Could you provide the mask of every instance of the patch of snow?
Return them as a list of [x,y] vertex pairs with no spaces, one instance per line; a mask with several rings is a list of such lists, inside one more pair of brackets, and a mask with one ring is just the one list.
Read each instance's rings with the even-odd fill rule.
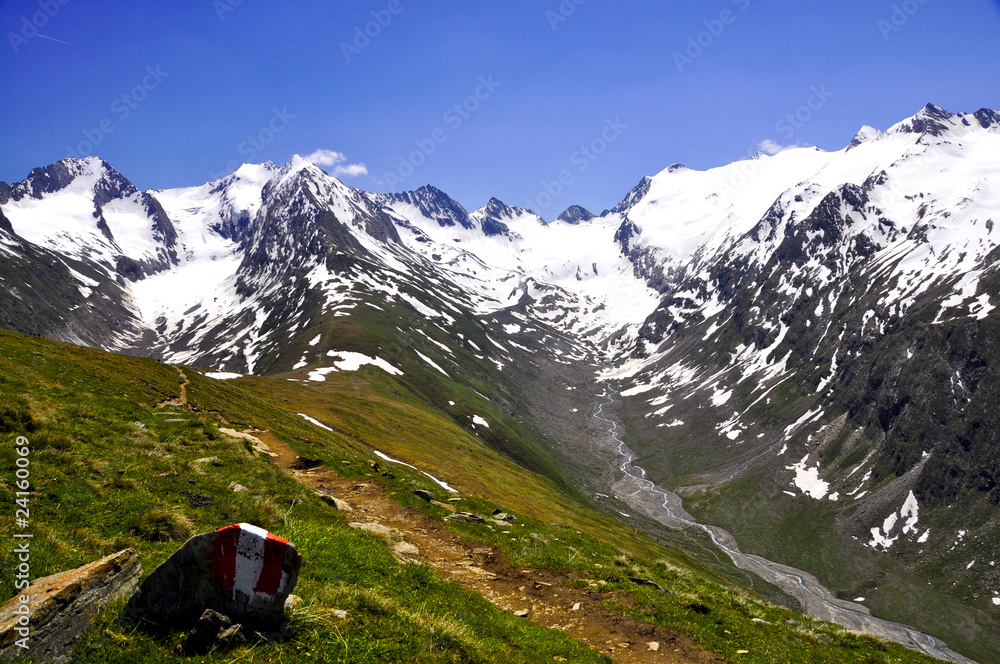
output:
[[428,473],[400,460],[395,459],[379,451],[373,449],[373,453],[380,458],[387,461],[408,467],[423,474],[447,491],[451,493],[457,493],[459,492],[446,483],[436,478]]
[[318,334],[315,338],[310,341],[308,345],[312,347],[318,345],[322,338],[322,334]]
[[917,501],[911,490],[900,511],[900,516],[906,521],[902,531],[905,534],[917,533],[918,514],[919,508]]
[[489,424],[485,419],[478,415],[473,416],[473,423],[477,425],[483,426],[487,428],[491,428]]
[[871,528],[872,540],[868,545],[873,548],[878,547],[885,549],[890,548],[895,542],[898,537],[890,538],[883,535],[878,527]]
[[214,372],[210,373],[205,373],[204,376],[218,380],[230,380],[239,378],[243,377],[243,374],[227,372]]
[[419,313],[429,318],[442,318],[449,324],[454,324],[455,320],[447,314],[432,309],[416,298],[402,292],[397,295],[409,304]]
[[[447,377],[450,377],[449,374],[431,359],[418,351],[414,351],[422,360],[441,373]],[[502,369],[502,365],[497,364],[500,366],[498,367]]]
[[784,435],[786,438],[800,427],[809,422],[819,418],[823,413],[822,408],[817,407],[815,410],[811,410],[807,412],[795,422],[785,428]]
[[360,353],[345,351],[329,351],[326,355],[332,358],[341,358],[334,361],[334,365],[338,370],[347,371],[357,371],[361,367],[367,365],[373,365],[392,375],[401,376],[405,373],[379,357],[370,357]]
[[311,423],[324,429],[330,431],[334,430],[328,426],[309,416],[301,413],[298,415]]
[[820,479],[818,465],[815,467],[806,467],[809,457],[808,453],[799,463],[786,467],[786,469],[795,471],[794,485],[805,494],[817,500],[823,499],[829,491],[829,483]]
[[635,396],[652,390],[658,386],[655,384],[640,384],[629,389],[621,392],[621,395],[625,397]]
[[315,382],[325,382],[325,375],[339,371],[336,367],[326,367],[309,372],[308,380]]
[[712,404],[717,407],[724,405],[730,400],[733,395],[733,390],[731,389],[727,391],[719,388],[717,388],[711,398]]

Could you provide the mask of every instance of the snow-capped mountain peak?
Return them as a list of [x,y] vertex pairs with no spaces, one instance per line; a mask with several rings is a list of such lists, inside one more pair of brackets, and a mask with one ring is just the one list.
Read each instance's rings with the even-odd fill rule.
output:
[[928,104],[915,115],[898,123],[886,131],[887,134],[900,133],[917,134],[922,138],[931,137],[936,139],[959,138],[972,132],[984,130],[995,132],[1000,131],[1000,114],[993,110],[984,108],[974,113],[954,113],[933,104]]
[[523,231],[525,226],[547,226],[546,222],[540,216],[529,210],[515,206],[509,206],[495,197],[489,200],[486,205],[470,214],[470,218],[481,228],[483,233],[488,236],[497,235],[507,235],[512,231],[519,234]]
[[67,255],[99,264],[106,274],[137,278],[157,272],[176,262],[176,231],[172,222],[157,200],[147,193],[141,192],[128,180],[98,156],[82,159],[64,159],[47,167],[34,169],[25,180],[10,187],[5,208],[5,215],[18,235],[33,243]]
[[[373,196],[375,200],[384,205],[395,209],[405,218],[420,218],[432,220],[442,228],[453,227],[459,227],[472,230],[474,226],[467,212],[463,206],[443,192],[430,185],[425,185],[414,191],[392,194],[378,194]],[[404,209],[413,208],[408,212]]]
[[883,134],[881,131],[865,124],[857,133],[854,137],[849,146],[849,149],[871,141],[876,139]]

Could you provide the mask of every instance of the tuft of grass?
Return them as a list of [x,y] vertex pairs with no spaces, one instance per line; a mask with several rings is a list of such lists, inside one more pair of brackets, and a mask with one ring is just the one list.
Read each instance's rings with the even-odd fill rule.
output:
[[155,508],[140,517],[132,530],[140,537],[147,542],[170,542],[188,539],[194,532],[194,523],[185,515],[174,508]]

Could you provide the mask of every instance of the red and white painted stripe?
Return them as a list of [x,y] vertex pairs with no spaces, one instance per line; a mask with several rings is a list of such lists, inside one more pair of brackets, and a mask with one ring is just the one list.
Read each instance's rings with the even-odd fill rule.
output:
[[282,571],[287,541],[251,524],[239,523],[218,530],[214,547],[211,572],[223,588],[232,588],[235,599],[237,589],[252,598],[257,595],[273,596],[283,590],[289,577]]

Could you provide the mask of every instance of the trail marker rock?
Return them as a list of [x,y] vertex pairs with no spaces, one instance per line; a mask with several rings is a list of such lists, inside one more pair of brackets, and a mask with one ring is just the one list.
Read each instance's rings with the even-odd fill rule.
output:
[[187,629],[193,626],[208,608],[254,630],[277,631],[284,621],[284,604],[288,594],[295,588],[302,558],[293,544],[253,525],[242,523],[193,537],[166,561],[153,571],[130,601],[126,609],[129,616],[137,622],[145,622],[167,629]]

